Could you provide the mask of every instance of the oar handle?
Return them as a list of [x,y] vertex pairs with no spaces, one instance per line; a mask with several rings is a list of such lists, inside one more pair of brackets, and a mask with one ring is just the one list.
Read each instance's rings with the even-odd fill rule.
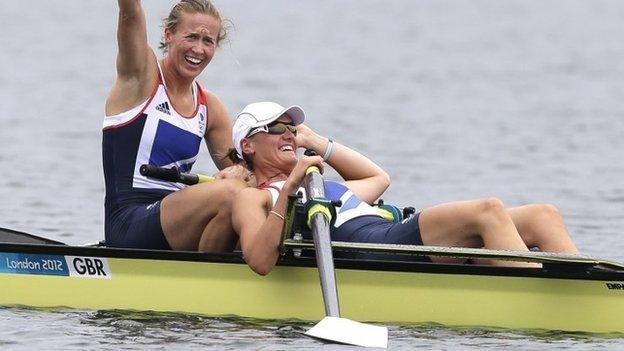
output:
[[143,164],[140,168],[140,174],[144,176],[170,182],[177,182],[189,185],[193,185],[204,182],[208,182],[215,181],[213,177],[198,174],[186,173],[181,172],[177,167],[166,168],[164,167],[160,167],[148,164]]
[[306,171],[306,175],[307,175],[314,172],[318,173],[320,176],[321,172],[320,174],[320,169],[316,166],[310,166]]

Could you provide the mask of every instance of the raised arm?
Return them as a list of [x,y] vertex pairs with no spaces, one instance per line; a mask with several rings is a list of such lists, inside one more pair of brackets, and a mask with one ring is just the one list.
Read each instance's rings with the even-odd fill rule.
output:
[[145,16],[140,0],[118,0],[119,8],[118,28],[117,35],[118,46],[117,69],[118,77],[124,78],[135,77],[139,75],[145,71],[147,64],[148,55],[152,50],[148,47],[146,21]]
[[[330,166],[336,170],[345,181],[345,185],[357,196],[362,200],[370,204],[377,200],[390,185],[390,177],[383,169],[365,156],[350,148],[334,141],[330,156],[326,161]],[[297,138],[298,146],[313,150],[319,155],[323,156],[327,148],[329,142],[328,138],[321,136],[313,131],[308,127],[304,125],[298,125],[299,132]]]
[[106,115],[113,115],[131,109],[147,99],[156,83],[156,58],[147,41],[147,32],[145,15],[140,0],[118,0],[119,13],[117,33],[118,53],[116,62],[117,74],[116,80],[106,101]]

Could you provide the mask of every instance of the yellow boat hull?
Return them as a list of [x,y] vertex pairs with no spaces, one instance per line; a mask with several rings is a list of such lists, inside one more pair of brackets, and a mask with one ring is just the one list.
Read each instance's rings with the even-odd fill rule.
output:
[[[353,320],[386,323],[417,323],[432,322],[452,326],[563,330],[599,333],[624,332],[624,294],[622,273],[575,274],[563,272],[555,275],[545,269],[521,269],[415,263],[372,264],[360,266],[357,262],[338,262],[336,274],[342,315]],[[107,275],[103,277],[46,275],[0,271],[0,305],[22,305],[36,307],[66,307],[82,309],[125,309],[193,313],[212,316],[231,315],[267,319],[296,319],[316,321],[325,316],[317,271],[311,259],[285,259],[267,276],[255,275],[236,254],[214,256],[198,254],[150,253],[148,257],[138,250],[136,256],[129,250],[66,248],[56,246],[54,255],[62,255],[65,251],[73,257],[97,257],[105,262]],[[24,252],[18,247],[12,247],[11,252]],[[40,252],[45,249],[35,247],[29,251]]]

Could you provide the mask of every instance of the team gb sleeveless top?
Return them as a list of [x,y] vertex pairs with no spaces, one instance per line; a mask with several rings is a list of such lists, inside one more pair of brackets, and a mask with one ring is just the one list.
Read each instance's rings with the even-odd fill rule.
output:
[[196,108],[191,116],[183,116],[175,110],[167,94],[167,89],[159,63],[158,84],[150,97],[145,102],[130,110],[117,115],[105,117],[103,125],[103,162],[106,190],[106,209],[111,210],[122,204],[158,200],[173,191],[183,188],[182,184],[162,181],[142,176],[139,171],[141,164],[148,164],[164,167],[176,166],[183,172],[189,171],[197,158],[201,141],[205,133],[207,122],[207,102],[201,86],[196,82],[192,85]]
[[[325,197],[331,201],[340,200],[342,204],[341,206],[336,206],[336,217],[334,227],[338,228],[343,224],[353,218],[364,216],[374,216],[381,217],[377,211],[372,206],[361,200],[350,190],[343,184],[336,182],[326,180],[324,183]],[[258,187],[270,192],[272,199],[272,204],[274,207],[285,181],[280,181],[267,184],[262,184]],[[307,202],[307,196],[304,188],[302,187],[297,190],[301,192],[303,202]]]

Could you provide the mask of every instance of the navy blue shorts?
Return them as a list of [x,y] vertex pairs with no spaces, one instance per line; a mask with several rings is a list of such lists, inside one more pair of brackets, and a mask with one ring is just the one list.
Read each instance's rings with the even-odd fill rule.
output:
[[160,209],[161,201],[159,200],[152,203],[132,204],[125,205],[106,218],[105,229],[106,246],[113,247],[149,249],[172,250],[165,237],[160,220]]
[[[398,223],[391,222],[377,216],[364,216],[355,218],[346,222],[339,227],[332,230],[332,240],[337,241],[391,244],[408,245],[423,245],[418,223],[419,213],[417,213],[404,222]],[[392,260],[409,261],[431,262],[428,256],[385,254],[369,253],[347,252],[337,252],[336,257],[363,259]]]

